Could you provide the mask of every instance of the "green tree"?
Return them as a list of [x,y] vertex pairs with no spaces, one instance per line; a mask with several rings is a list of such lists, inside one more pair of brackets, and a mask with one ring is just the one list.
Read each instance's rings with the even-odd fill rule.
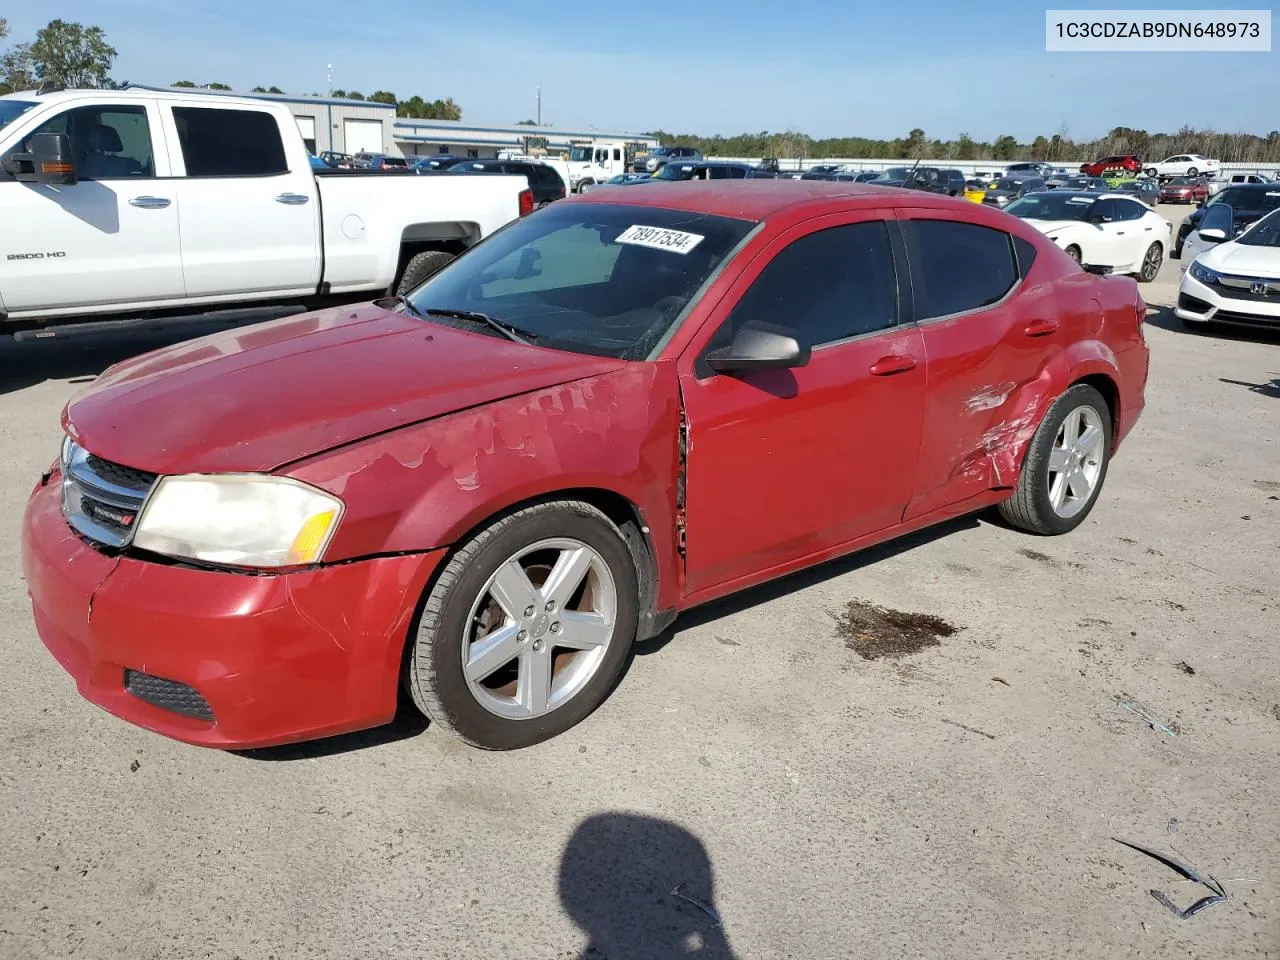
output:
[[0,94],[32,89],[38,86],[34,63],[29,44],[18,44],[0,57]]
[[335,89],[330,94],[333,98],[342,99],[347,99],[347,94],[345,90]]
[[0,39],[4,39],[8,34],[7,20],[0,18]]
[[1016,140],[1013,136],[1007,135],[1002,135],[997,138],[993,145],[992,152],[993,159],[1008,161],[1016,159],[1018,151],[1018,145]]
[[230,86],[219,82],[208,83],[207,87],[209,90],[224,91],[229,91],[233,89]]
[[118,51],[106,42],[105,34],[101,27],[95,26],[86,27],[81,24],[55,19],[37,33],[30,52],[37,76],[42,81],[50,81],[77,88],[107,86],[111,66]]
[[395,93],[383,90],[377,90],[368,97],[368,101],[393,105],[399,105]]
[[1031,145],[1031,158],[1034,160],[1043,160],[1048,159],[1049,153],[1049,142],[1044,136],[1040,135],[1036,137]]
[[956,159],[962,161],[969,161],[977,159],[978,153],[977,146],[968,133],[961,133],[956,144],[955,153]]
[[178,80],[170,85],[176,88],[195,88],[196,84],[192,81],[188,80]]
[[363,94],[357,91],[351,91],[346,94],[346,99],[357,101],[365,101],[365,98]]
[[267,91],[264,87],[256,86],[250,89],[250,93],[266,93]]
[[277,86],[273,85],[268,88],[266,92],[271,94],[275,94],[282,95],[286,92]]
[[535,126],[537,125],[536,121],[532,119],[525,119],[527,120],[518,121],[516,125]]

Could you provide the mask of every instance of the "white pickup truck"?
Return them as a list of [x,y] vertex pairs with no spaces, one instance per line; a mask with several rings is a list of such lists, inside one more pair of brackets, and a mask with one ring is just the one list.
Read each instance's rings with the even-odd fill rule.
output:
[[460,252],[534,207],[524,177],[418,177],[359,171],[316,171],[291,113],[281,105],[253,99],[144,89],[54,91],[0,96],[0,331],[39,335],[61,324],[207,312],[262,304],[315,306],[378,296],[412,286]]

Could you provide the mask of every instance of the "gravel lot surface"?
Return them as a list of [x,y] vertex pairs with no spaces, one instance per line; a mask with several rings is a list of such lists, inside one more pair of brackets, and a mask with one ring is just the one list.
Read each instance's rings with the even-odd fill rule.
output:
[[[1149,407],[1114,464],[1100,503],[1084,526],[1065,538],[1035,538],[974,517],[797,576],[681,618],[669,640],[640,649],[615,695],[569,735],[518,754],[484,754],[406,720],[383,731],[247,756],[191,748],[129,726],[83,701],[34,634],[17,551],[22,505],[39,472],[55,457],[63,402],[109,362],[210,328],[192,326],[64,343],[0,344],[0,648],[7,668],[0,677],[0,958],[205,958],[671,958],[1280,957],[1280,571],[1280,338],[1184,333],[1170,313],[1179,273],[1176,260],[1143,292],[1152,308]],[[955,630],[896,658],[863,659],[879,625],[851,602],[939,618]],[[1232,899],[1181,921],[1149,894],[1154,888],[1184,907],[1208,892],[1112,838],[1119,836],[1176,855],[1223,881]],[[1119,706],[1117,698],[1148,712],[1167,733]],[[720,925],[674,891],[718,910]],[[1187,209],[1161,209],[1177,224]]]

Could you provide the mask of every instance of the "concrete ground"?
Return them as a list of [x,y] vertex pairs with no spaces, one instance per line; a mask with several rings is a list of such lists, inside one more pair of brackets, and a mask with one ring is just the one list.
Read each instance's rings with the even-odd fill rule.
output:
[[[597,713],[561,739],[515,754],[482,754],[407,719],[383,731],[247,756],[191,748],[132,727],[85,703],[36,638],[21,578],[16,540],[27,491],[56,454],[60,406],[107,362],[196,331],[0,347],[0,655],[0,956],[7,960],[257,958],[707,958],[1280,957],[1280,572],[1280,339],[1183,332],[1170,315],[1178,274],[1176,260],[1144,292],[1152,306],[1149,408],[1114,464],[1099,504],[1083,527],[1061,539],[1035,538],[976,517],[823,567],[682,618],[669,641],[640,649],[619,689]],[[957,632],[903,659],[862,660],[836,625],[854,600],[947,619]],[[1114,839],[1118,836],[1176,855],[1223,881],[1232,899],[1181,921],[1148,893],[1159,889],[1183,908],[1208,892]],[[720,925],[673,890],[718,910]],[[1148,712],[1166,733],[1116,703]]]

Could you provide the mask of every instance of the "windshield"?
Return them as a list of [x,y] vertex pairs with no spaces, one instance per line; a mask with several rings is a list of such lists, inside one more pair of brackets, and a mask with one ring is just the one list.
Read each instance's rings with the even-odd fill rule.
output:
[[591,162],[593,155],[593,149],[589,146],[571,146],[569,153],[569,162]]
[[1258,221],[1241,236],[1236,238],[1236,243],[1253,246],[1280,247],[1280,210],[1274,211]]
[[878,179],[891,180],[905,180],[910,168],[902,167],[891,167],[879,174]]
[[1194,182],[1191,178],[1183,177],[1179,177],[1170,181],[1170,186],[1188,186],[1193,184]]
[[1034,194],[1020,199],[1004,207],[1005,211],[1021,218],[1040,220],[1086,220],[1096,200],[1091,197],[1084,197],[1056,192],[1047,192]]
[[1208,202],[1208,207],[1224,202],[1237,210],[1260,211],[1265,212],[1280,208],[1280,189],[1271,189],[1252,187],[1230,187],[1220,192]]
[[[629,360],[643,360],[665,337],[692,298],[756,224],[751,221],[627,204],[557,204],[510,225],[456,260],[409,294],[410,303],[421,313],[437,310],[483,313],[526,331],[538,346]],[[477,330],[477,324],[430,315],[430,320]]]
[[652,179],[659,180],[687,180],[692,178],[696,170],[695,164],[668,162]]
[[0,99],[0,129],[36,105],[34,102],[14,100]]
[[997,181],[994,189],[1004,191],[1019,191],[1023,181],[1009,178],[1002,178]]

